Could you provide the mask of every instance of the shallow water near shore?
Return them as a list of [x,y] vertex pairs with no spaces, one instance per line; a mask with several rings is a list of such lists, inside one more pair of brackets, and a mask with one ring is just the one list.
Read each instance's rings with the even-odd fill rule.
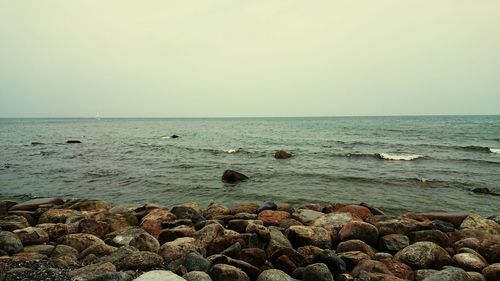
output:
[[[0,199],[10,199],[46,196],[61,196],[65,198],[100,198],[116,204],[127,202],[145,203],[154,202],[170,205],[193,201],[205,206],[214,201],[230,205],[237,202],[270,201],[294,203],[317,202],[368,203],[390,213],[405,211],[475,211],[487,215],[500,213],[500,196],[471,193],[472,188],[486,188],[500,194],[500,116],[430,116],[426,117],[345,117],[309,118],[140,119],[0,119]],[[220,177],[225,169],[233,169],[248,175],[250,179],[235,185],[222,183]],[[293,159],[274,160],[273,153],[280,148],[294,153]],[[82,140],[80,144],[65,144],[70,139]],[[31,145],[33,140],[44,144]],[[180,138],[170,138],[174,133]]]

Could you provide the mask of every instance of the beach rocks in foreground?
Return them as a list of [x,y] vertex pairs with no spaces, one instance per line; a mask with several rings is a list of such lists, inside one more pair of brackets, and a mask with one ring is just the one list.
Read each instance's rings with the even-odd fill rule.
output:
[[498,220],[485,218],[478,214],[448,213],[408,213],[397,216],[386,216],[378,210],[367,206],[335,204],[324,206],[312,203],[296,207],[287,204],[263,203],[243,203],[230,206],[213,203],[203,210],[195,202],[170,207],[152,204],[141,206],[130,204],[112,206],[105,201],[80,199],[66,201],[60,198],[39,198],[16,204],[11,201],[0,202],[3,210],[0,214],[0,280],[105,280],[126,281],[130,280],[251,281],[300,280],[304,281],[373,280],[409,280],[414,281],[453,280],[500,280],[500,227]]

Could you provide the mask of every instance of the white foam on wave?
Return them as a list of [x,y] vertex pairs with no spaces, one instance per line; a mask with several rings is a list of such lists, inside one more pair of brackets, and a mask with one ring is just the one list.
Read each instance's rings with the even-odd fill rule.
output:
[[490,152],[497,154],[500,154],[500,148],[489,148]]
[[382,159],[391,160],[398,160],[408,161],[416,159],[424,157],[422,156],[424,155],[412,154],[396,154],[380,153],[379,155]]
[[231,153],[235,153],[238,151],[235,149],[229,149],[231,150],[227,150],[224,152]]

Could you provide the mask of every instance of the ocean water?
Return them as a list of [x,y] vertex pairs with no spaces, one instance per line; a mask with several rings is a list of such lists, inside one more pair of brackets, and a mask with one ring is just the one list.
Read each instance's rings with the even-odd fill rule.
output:
[[[239,202],[255,201],[260,203],[271,201],[298,204],[314,202],[368,203],[390,213],[405,211],[474,211],[487,215],[500,213],[500,196],[473,193],[470,189],[484,187],[500,194],[500,116],[430,116],[426,117],[361,117],[281,118],[157,119],[0,119],[0,199],[21,199],[44,196],[61,196],[65,198],[100,198],[116,204],[126,202],[176,204],[195,201],[205,208],[211,201],[230,205]],[[251,178],[238,184],[226,184],[220,181],[224,169],[235,169]],[[273,154],[279,148],[294,153],[293,159],[275,160]],[[68,139],[82,140],[82,144],[65,144]],[[31,145],[31,141],[40,141],[43,145]],[[180,138],[170,138],[174,133]]]

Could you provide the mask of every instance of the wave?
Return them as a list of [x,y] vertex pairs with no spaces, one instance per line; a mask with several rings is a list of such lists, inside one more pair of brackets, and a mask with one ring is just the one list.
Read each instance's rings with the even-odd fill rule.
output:
[[500,154],[500,148],[489,148],[489,150],[491,153]]
[[380,158],[386,160],[406,161],[416,160],[415,159],[423,158],[424,157],[423,155],[413,154],[395,154],[381,153],[377,153],[379,154],[375,154]]

